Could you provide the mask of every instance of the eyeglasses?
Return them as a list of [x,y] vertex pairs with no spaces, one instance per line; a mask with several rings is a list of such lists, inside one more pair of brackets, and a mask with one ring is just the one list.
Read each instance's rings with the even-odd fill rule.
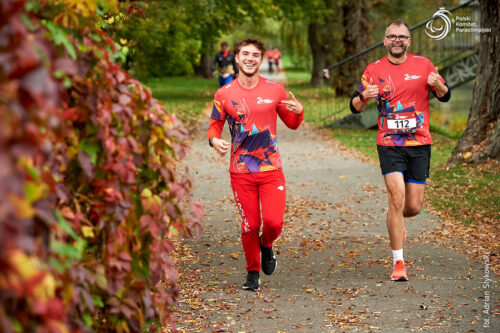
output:
[[391,34],[391,35],[384,36],[390,41],[396,41],[394,40],[398,39],[402,41],[407,41],[410,37],[411,36],[403,35],[395,35]]

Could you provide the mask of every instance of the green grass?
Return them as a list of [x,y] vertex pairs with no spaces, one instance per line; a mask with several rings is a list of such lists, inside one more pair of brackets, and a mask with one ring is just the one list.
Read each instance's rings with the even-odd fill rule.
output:
[[[497,164],[473,166],[460,165],[447,170],[445,165],[457,143],[460,133],[453,129],[446,128],[442,123],[431,123],[431,131],[434,143],[432,147],[431,170],[429,185],[427,191],[428,199],[436,209],[448,216],[460,221],[466,225],[498,220],[500,201],[500,173]],[[322,126],[327,125],[333,119],[349,114],[349,99],[340,99],[329,104],[325,97],[333,98],[334,94],[331,88],[314,88],[309,85],[310,73],[286,71],[289,87],[304,105],[306,121]],[[376,146],[377,130],[362,130],[330,129],[333,138],[345,146],[354,149],[378,162],[378,156]],[[332,103],[337,103],[340,113],[336,115],[330,115]],[[464,114],[458,114],[458,121],[463,122]],[[439,114],[439,110],[434,113]]]
[[[288,89],[293,92],[296,97],[303,105],[306,111],[304,116],[306,121],[322,126],[327,125],[340,118],[350,113],[349,106],[349,98],[342,98],[334,99],[335,94],[334,89],[328,86],[318,87],[311,87],[310,82],[311,77],[310,73],[301,71],[286,71],[286,75],[288,82]],[[332,112],[332,109],[337,111]]]
[[498,223],[500,212],[499,213],[500,201],[500,175],[498,165],[493,163],[479,166],[473,165],[458,165],[449,169],[439,168],[434,171],[431,176],[431,189],[428,193],[429,198],[435,208],[442,212],[446,215],[461,222],[466,225],[489,223]]
[[167,111],[174,114],[189,127],[194,126],[202,113],[207,109],[212,101],[218,86],[218,81],[215,79],[205,79],[193,77],[166,77],[162,78],[150,78],[143,81],[145,85],[151,88],[153,96],[164,103],[164,106]]
[[332,134],[333,138],[337,140],[345,146],[356,150],[369,157],[374,161],[378,161],[378,155],[376,145],[377,130],[365,130],[343,129],[331,129]]

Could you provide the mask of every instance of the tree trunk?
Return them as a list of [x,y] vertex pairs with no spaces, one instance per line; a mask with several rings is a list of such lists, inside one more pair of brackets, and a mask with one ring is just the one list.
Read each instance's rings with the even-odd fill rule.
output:
[[212,65],[213,56],[208,53],[203,53],[201,57],[200,64],[200,66],[196,74],[205,78],[211,78],[212,76],[211,63]]
[[[367,32],[371,30],[368,21],[368,8],[365,0],[352,0],[344,3],[343,8],[343,24],[345,28],[343,43],[345,51],[341,59],[344,59],[357,53],[370,46],[372,40]],[[336,90],[337,96],[351,96],[367,63],[366,57],[362,56],[352,60],[341,67],[334,76],[333,84]]]
[[499,30],[500,26],[499,5],[497,1],[480,0],[480,7],[481,16],[480,27],[491,28],[491,32],[481,33],[480,40],[478,73],[474,86],[472,103],[466,129],[460,138],[448,162],[449,167],[462,162],[476,163],[489,158],[500,159],[500,124],[499,120],[500,112],[500,38]]
[[212,65],[213,55],[210,53],[213,49],[213,44],[212,44],[208,42],[202,37],[202,53],[199,65],[194,66],[195,74],[202,77],[207,78],[211,78],[212,76],[211,63]]
[[321,43],[319,37],[319,33],[320,25],[315,22],[308,24],[308,41],[311,49],[313,60],[313,66],[311,78],[311,85],[316,86],[321,86],[323,83],[323,69],[325,68],[327,55],[326,54],[325,45]]

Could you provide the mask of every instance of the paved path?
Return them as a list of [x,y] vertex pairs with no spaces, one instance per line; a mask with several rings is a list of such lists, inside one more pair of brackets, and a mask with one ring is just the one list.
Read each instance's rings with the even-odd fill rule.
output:
[[[187,160],[195,185],[194,196],[202,202],[205,210],[204,230],[200,240],[186,240],[180,247],[182,298],[179,313],[178,326],[181,331],[196,332],[409,332],[424,330],[439,332],[500,332],[498,316],[482,314],[484,306],[489,306],[491,311],[498,305],[499,285],[490,282],[488,290],[484,288],[485,263],[438,246],[432,231],[439,222],[437,218],[424,212],[407,223],[408,239],[404,246],[410,281],[406,283],[390,282],[392,259],[385,223],[387,201],[384,184],[378,166],[358,160],[310,125],[304,123],[298,131],[290,130],[280,123],[278,130],[279,145],[287,184],[287,207],[283,232],[274,245],[280,266],[272,276],[261,275],[261,292],[242,291],[241,286],[246,276],[245,261],[240,241],[240,219],[233,201],[228,174],[228,157],[221,158],[207,146],[208,114],[201,122]],[[490,328],[482,328],[488,318]],[[226,127],[224,137],[229,140]]]
[[259,75],[265,77],[274,81],[278,81],[283,83],[286,84],[286,79],[285,72],[282,70],[279,72],[274,71],[272,74],[268,72],[269,67],[268,64],[267,59],[264,59],[264,61],[261,66],[259,70]]

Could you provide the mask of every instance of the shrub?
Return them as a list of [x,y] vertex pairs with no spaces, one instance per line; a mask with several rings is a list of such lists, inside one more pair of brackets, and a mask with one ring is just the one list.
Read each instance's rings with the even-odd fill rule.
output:
[[105,32],[99,31],[96,12],[117,5],[112,1],[38,1],[12,0],[0,4],[0,228],[0,330],[7,332],[59,332],[98,331],[134,332],[151,323],[176,325],[170,313],[178,297],[177,278],[171,253],[174,249],[172,238],[179,234],[190,234],[198,229],[202,213],[199,203],[190,201],[191,182],[186,173],[178,171],[178,161],[185,156],[187,131],[174,115],[169,115],[144,87],[111,60],[115,45]]

